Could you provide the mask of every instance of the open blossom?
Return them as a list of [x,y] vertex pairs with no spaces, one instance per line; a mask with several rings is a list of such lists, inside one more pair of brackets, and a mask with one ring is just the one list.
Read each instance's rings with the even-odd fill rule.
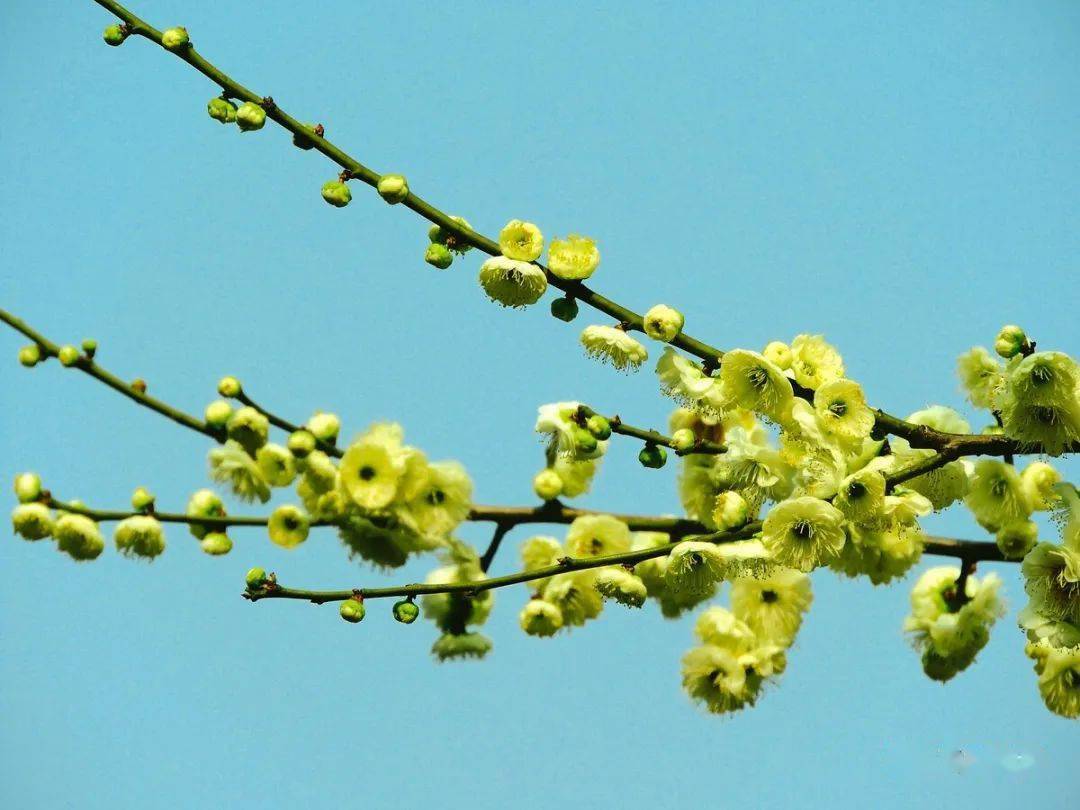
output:
[[791,369],[796,381],[804,387],[814,390],[829,382],[843,377],[845,369],[839,352],[820,335],[800,334],[794,338],[790,345],[791,355]]
[[804,573],[790,569],[782,569],[765,578],[748,577],[735,580],[732,585],[731,596],[732,609],[736,617],[743,621],[758,637],[782,646],[790,646],[800,628],[804,614],[808,611],[813,599],[809,577]]
[[725,408],[725,399],[720,380],[704,373],[699,364],[680,354],[669,346],[664,351],[656,366],[656,371],[662,392],[681,404],[711,414],[721,414]]
[[540,229],[532,223],[515,219],[507,223],[500,233],[499,240],[500,248],[506,258],[523,262],[534,262],[542,253],[544,241]]
[[721,366],[720,377],[725,395],[729,403],[763,415],[777,422],[784,421],[791,406],[793,395],[791,384],[783,372],[760,354],[744,350],[734,350],[725,354]]
[[[603,455],[608,445],[608,440],[599,440],[585,427],[579,423],[578,416],[583,406],[579,401],[552,403],[540,406],[536,423],[534,428],[537,432],[551,436],[558,455],[577,461],[597,459]],[[570,470],[562,470],[556,466],[561,478],[565,471],[568,475]],[[564,490],[567,481],[564,477]]]
[[516,260],[503,256],[488,258],[481,267],[479,275],[480,284],[491,300],[511,308],[523,307],[534,303],[542,297],[547,288],[547,279],[543,270],[538,266],[529,262]]
[[823,500],[807,496],[802,496],[781,502],[771,509],[762,526],[762,542],[778,563],[806,572],[838,555],[844,546],[845,536],[842,526],[843,516],[834,506]]
[[625,331],[616,327],[597,325],[586,326],[581,334],[580,340],[588,356],[610,364],[619,370],[637,370],[649,356],[644,346]]
[[970,402],[977,407],[986,408],[994,408],[997,397],[1004,383],[1002,364],[983,347],[974,347],[969,351],[959,356],[957,363],[957,372],[964,390]]

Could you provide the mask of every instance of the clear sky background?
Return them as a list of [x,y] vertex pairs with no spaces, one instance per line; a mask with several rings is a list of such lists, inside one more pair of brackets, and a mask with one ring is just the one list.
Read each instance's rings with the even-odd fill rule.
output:
[[[533,220],[549,235],[593,234],[604,252],[595,287],[640,310],[661,301],[684,309],[689,331],[727,349],[823,331],[874,402],[902,415],[933,402],[964,408],[953,371],[955,355],[1016,321],[1044,346],[1078,353],[1076,280],[1080,255],[1080,6],[1072,2],[832,3],[321,3],[133,1],[133,10],[160,28],[184,23],[204,55],[302,120],[323,121],[330,137],[372,168],[405,173],[415,191],[492,235],[512,216]],[[357,567],[325,530],[292,553],[273,547],[260,530],[236,531],[234,553],[214,560],[176,528],[165,556],[149,566],[107,554],[77,566],[46,543],[0,543],[0,804],[22,808],[293,807],[317,804],[380,807],[734,806],[1063,807],[1074,784],[1079,727],[1044,710],[1014,616],[1025,600],[1016,566],[998,565],[1012,609],[972,668],[944,686],[928,681],[899,630],[915,575],[887,589],[815,573],[815,601],[781,683],[754,709],[724,720],[695,709],[679,688],[679,658],[692,643],[692,623],[610,607],[600,621],[552,641],[527,638],[516,626],[526,589],[500,590],[489,630],[497,646],[485,663],[433,664],[431,624],[397,625],[379,602],[360,626],[345,625],[333,606],[242,601],[243,572],[259,563],[297,587],[344,587],[414,581],[432,566],[427,559],[389,577]],[[223,373],[237,374],[254,397],[299,420],[321,407],[341,413],[348,435],[377,419],[396,418],[431,458],[460,458],[474,476],[478,502],[527,504],[542,454],[532,424],[537,404],[577,398],[641,424],[663,426],[670,410],[649,370],[625,377],[582,358],[576,335],[592,314],[567,327],[540,305],[522,314],[490,305],[477,287],[475,255],[440,274],[423,263],[426,224],[359,185],[348,209],[328,208],[318,190],[337,171],[319,154],[296,150],[276,126],[245,136],[206,117],[211,83],[142,39],[108,49],[99,34],[112,18],[91,2],[14,2],[1,9],[0,301],[61,343],[97,337],[101,362],[173,403],[199,413]],[[20,337],[0,331],[0,474],[37,469],[57,496],[122,508],[137,484],[155,490],[161,508],[180,508],[205,479],[207,441],[130,404],[86,377],[53,364],[27,372],[14,362]],[[657,472],[637,466],[635,443],[615,440],[587,506],[626,511],[676,512],[675,464]],[[986,539],[962,509],[929,521],[934,532]],[[514,571],[521,530],[511,536],[493,571]],[[958,748],[975,760],[960,774],[949,763]],[[467,526],[464,535],[483,546],[488,529]]]

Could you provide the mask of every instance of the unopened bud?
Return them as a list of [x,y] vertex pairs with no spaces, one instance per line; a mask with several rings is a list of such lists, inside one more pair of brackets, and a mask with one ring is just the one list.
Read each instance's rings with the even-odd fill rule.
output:
[[174,27],[163,32],[161,44],[167,49],[171,51],[177,51],[189,45],[190,43],[189,35],[186,28],[182,27]]
[[335,442],[339,434],[340,428],[340,420],[336,414],[321,411],[316,413],[307,421],[306,428],[315,438],[322,442],[331,443]]
[[62,365],[66,367],[70,367],[76,364],[80,358],[79,350],[75,347],[70,345],[66,345],[61,347],[58,353],[58,357]]
[[227,554],[233,549],[233,543],[229,537],[223,532],[209,532],[204,536],[200,542],[200,546],[203,552],[213,556],[219,556]]
[[453,255],[450,250],[443,243],[432,242],[428,247],[425,253],[425,261],[438,269],[446,269],[450,267],[453,261]]
[[230,100],[220,97],[215,97],[208,102],[207,109],[209,116],[223,124],[234,123],[237,119],[237,108]]
[[219,394],[224,397],[229,398],[234,398],[238,396],[241,390],[241,382],[236,378],[231,376],[227,376],[220,379],[217,388]]
[[358,623],[363,620],[366,613],[365,606],[361,600],[354,598],[349,598],[342,602],[339,611],[341,618],[350,623]]
[[261,129],[265,125],[266,114],[265,110],[259,105],[252,102],[245,102],[237,109],[236,116],[236,122],[239,128],[245,132]]
[[644,467],[656,469],[662,468],[666,463],[666,451],[661,447],[654,444],[646,444],[640,452],[638,458],[639,461]]
[[576,299],[569,297],[562,297],[552,300],[550,307],[550,311],[553,316],[558,319],[565,322],[570,322],[574,320],[578,314],[579,308]]
[[996,353],[1003,358],[1009,359],[1022,352],[1028,345],[1028,340],[1025,332],[1017,325],[1005,325],[999,332],[996,338],[994,346]]
[[287,447],[293,456],[297,458],[305,458],[316,449],[316,440],[313,434],[307,430],[299,430],[290,434],[287,441]]
[[155,496],[144,487],[139,487],[132,493],[131,502],[133,509],[140,512],[146,510],[154,504]]
[[17,475],[14,480],[14,490],[18,500],[21,503],[28,503],[36,501],[41,497],[42,491],[42,483],[39,475],[35,473],[30,472]]
[[105,43],[111,46],[119,46],[125,41],[127,34],[125,30],[121,25],[115,24],[105,27],[103,34],[103,39]]
[[322,187],[321,193],[324,200],[329,204],[335,207],[343,207],[349,204],[352,198],[351,191],[346,183],[340,180],[329,180]]
[[247,572],[245,580],[246,586],[249,590],[256,590],[262,588],[267,581],[267,575],[265,570],[260,567],[253,567]]
[[28,368],[32,367],[42,361],[42,355],[40,347],[36,344],[29,344],[21,348],[18,353],[18,359],[21,365]]
[[397,174],[388,174],[382,176],[379,180],[377,186],[378,193],[387,202],[391,204],[396,204],[401,202],[406,199],[409,193],[409,188],[405,177]]
[[212,402],[207,406],[204,413],[205,420],[211,427],[221,428],[225,427],[233,412],[233,408],[229,402],[223,399],[219,399]]
[[419,615],[419,608],[414,602],[407,600],[403,600],[396,602],[393,606],[393,614],[395,619],[399,622],[406,624],[410,624],[414,622]]
[[696,438],[692,430],[688,428],[682,428],[675,431],[672,436],[672,447],[678,452],[685,452],[692,448],[696,442]]
[[610,438],[612,431],[609,420],[602,415],[594,413],[586,419],[586,429],[597,439],[601,441]]
[[549,501],[555,499],[562,493],[563,485],[562,479],[555,470],[548,468],[537,473],[533,480],[533,488],[536,495],[544,501]]

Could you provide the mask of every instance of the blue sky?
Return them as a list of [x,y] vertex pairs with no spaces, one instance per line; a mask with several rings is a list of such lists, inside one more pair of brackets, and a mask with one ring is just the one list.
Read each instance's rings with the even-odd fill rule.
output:
[[[324,122],[329,137],[376,170],[407,173],[412,189],[491,235],[511,216],[534,220],[549,234],[590,233],[604,252],[596,288],[639,310],[661,301],[681,307],[690,332],[726,348],[759,346],[806,331],[826,333],[875,403],[902,414],[936,402],[964,408],[952,369],[955,355],[1016,321],[1045,347],[1077,352],[1075,281],[1080,250],[1080,86],[1077,81],[1080,8],[1074,3],[622,3],[366,3],[188,3],[140,0],[131,8],[160,28],[183,23],[205,56],[301,119]],[[684,806],[971,806],[1057,805],[1072,783],[1077,727],[1044,711],[1013,615],[1025,600],[1015,567],[998,566],[1012,607],[974,667],[944,686],[926,680],[899,630],[912,580],[887,589],[815,574],[815,602],[782,681],[754,710],[723,720],[698,712],[679,690],[678,659],[691,642],[691,623],[610,608],[599,622],[551,642],[526,638],[515,625],[526,591],[502,590],[489,629],[497,648],[484,664],[434,665],[430,625],[398,626],[375,604],[360,627],[343,624],[332,607],[241,601],[243,571],[260,563],[301,588],[411,581],[426,572],[426,560],[388,578],[350,563],[330,533],[289,554],[255,531],[236,532],[233,555],[213,560],[175,529],[166,555],[148,567],[110,554],[79,567],[46,546],[6,540],[0,548],[0,797],[11,807],[127,808],[323,804],[553,807],[557,804]],[[273,127],[243,136],[206,118],[211,84],[140,39],[111,50],[99,38],[110,17],[91,2],[13,2],[0,9],[6,44],[0,55],[2,304],[64,343],[95,336],[102,363],[188,410],[202,411],[222,373],[238,374],[254,397],[299,420],[318,407],[340,412],[348,432],[393,417],[431,458],[459,458],[472,473],[481,503],[528,503],[542,448],[531,430],[537,404],[572,397],[639,423],[662,426],[670,409],[649,372],[624,377],[581,357],[576,332],[536,308],[520,314],[490,306],[477,287],[475,257],[439,274],[423,264],[426,224],[359,188],[348,209],[329,209],[318,194],[335,169]],[[27,373],[13,359],[21,340],[0,332],[0,474],[36,468],[57,495],[122,507],[137,484],[153,488],[162,507],[180,507],[205,482],[206,441],[131,405],[87,378],[53,364]],[[616,442],[586,506],[626,511],[675,512],[674,469],[642,470],[632,443]],[[972,520],[959,510],[932,519],[934,532],[982,538]],[[493,570],[515,568],[516,532]],[[956,748],[975,759],[960,775],[949,764]],[[1013,772],[1001,760],[1031,756],[1033,766]]]

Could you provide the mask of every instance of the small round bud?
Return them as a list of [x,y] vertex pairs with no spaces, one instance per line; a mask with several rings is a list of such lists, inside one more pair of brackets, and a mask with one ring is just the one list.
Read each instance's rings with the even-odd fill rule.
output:
[[570,322],[574,320],[578,314],[579,308],[576,299],[569,297],[561,297],[552,300],[550,307],[551,314],[556,318],[564,322]]
[[238,396],[241,390],[241,382],[236,378],[231,376],[227,376],[220,379],[217,388],[219,394],[224,397],[229,398],[234,398]]
[[731,490],[720,492],[716,497],[712,517],[719,530],[724,531],[740,527],[747,522],[749,514],[749,507],[743,496],[736,492]]
[[236,116],[236,122],[238,127],[245,132],[261,129],[265,125],[266,114],[265,110],[259,105],[252,102],[245,102],[237,109]]
[[155,503],[155,495],[143,487],[138,487],[133,493],[131,499],[132,508],[137,511],[145,511]]
[[325,182],[322,188],[321,193],[324,200],[329,204],[335,207],[343,207],[349,204],[352,198],[351,191],[346,183],[340,180],[336,179]]
[[792,360],[792,353],[790,347],[786,344],[780,341],[772,341],[763,349],[763,356],[783,371],[790,368]]
[[118,24],[114,24],[106,27],[103,32],[103,39],[105,43],[111,46],[119,46],[125,41],[127,34],[124,28]]
[[233,408],[229,402],[223,399],[219,399],[210,403],[206,408],[204,413],[205,421],[211,426],[218,428],[225,427],[233,412]]
[[405,177],[398,174],[389,174],[381,176],[377,184],[377,190],[381,197],[387,202],[391,204],[396,204],[402,202],[409,195],[409,188]]
[[233,543],[229,537],[223,532],[208,532],[200,542],[200,546],[203,552],[212,556],[221,556],[229,553],[233,547]]
[[[300,149],[307,150],[312,149],[314,145],[311,141],[296,134],[294,134],[292,139],[293,145]],[[308,130],[313,134],[319,137],[323,137],[324,129],[321,124],[305,124],[304,129]]]
[[147,391],[147,384],[145,380],[141,378],[137,378],[130,383],[131,389],[138,394],[145,395]]
[[[186,510],[187,515],[194,518],[218,518],[223,517],[227,514],[222,500],[216,493],[208,489],[203,489],[194,493],[189,500]],[[189,532],[198,539],[202,539],[212,530],[207,525],[192,521],[189,525]]]
[[28,368],[32,367],[42,361],[42,355],[40,347],[36,344],[29,344],[20,349],[18,355],[18,359],[21,365]]
[[58,357],[62,365],[66,367],[70,367],[76,364],[80,358],[80,353],[76,347],[70,345],[66,345],[61,347],[58,353]]
[[575,425],[571,430],[573,437],[575,450],[579,456],[586,456],[590,455],[596,451],[598,446],[597,438],[587,430]]
[[287,447],[294,457],[298,458],[305,458],[316,449],[316,440],[313,434],[307,430],[299,430],[290,434],[287,441]]
[[448,247],[443,244],[436,242],[432,242],[428,247],[425,253],[425,261],[429,264],[439,269],[446,269],[450,267],[453,261],[453,255]]
[[190,45],[189,35],[186,28],[182,27],[174,27],[163,32],[161,44],[167,49],[171,51],[176,51]]
[[39,475],[35,473],[30,472],[17,475],[14,480],[14,490],[18,500],[21,503],[28,503],[36,501],[41,497],[42,491],[42,483]]
[[640,452],[638,458],[639,461],[644,467],[656,469],[662,468],[666,463],[666,451],[662,447],[652,444],[646,444]]
[[318,440],[327,443],[332,443],[336,441],[340,430],[340,420],[336,414],[318,411],[308,421],[306,425],[307,430]]
[[363,602],[355,598],[349,598],[342,602],[339,611],[341,618],[350,623],[358,623],[363,620],[366,610]]
[[214,97],[208,102],[207,109],[209,116],[223,124],[234,123],[237,118],[237,108],[230,100],[220,97]]
[[643,324],[645,333],[650,337],[658,341],[667,342],[674,340],[682,330],[684,323],[684,315],[668,305],[659,304],[650,308],[645,315]]
[[536,495],[544,501],[549,501],[555,499],[562,493],[563,487],[563,482],[561,478],[555,470],[548,468],[537,473],[533,480],[533,488]]
[[672,447],[678,452],[685,452],[692,448],[696,442],[696,438],[693,432],[690,428],[680,428],[673,433],[672,438]]
[[399,622],[406,624],[411,624],[416,620],[420,612],[418,606],[413,602],[406,599],[396,602],[393,606],[393,616]]
[[97,341],[93,339],[84,339],[81,344],[81,348],[87,357],[92,358],[95,356],[97,348]]
[[1028,346],[1028,340],[1026,334],[1018,325],[1006,325],[999,331],[994,344],[995,352],[1000,356],[1007,359],[1011,358],[1025,350]]
[[612,431],[609,420],[602,415],[594,413],[586,419],[586,429],[598,440],[602,441],[610,438]]
[[268,580],[266,572],[262,567],[252,567],[247,573],[245,579],[247,590],[257,590],[263,587]]

